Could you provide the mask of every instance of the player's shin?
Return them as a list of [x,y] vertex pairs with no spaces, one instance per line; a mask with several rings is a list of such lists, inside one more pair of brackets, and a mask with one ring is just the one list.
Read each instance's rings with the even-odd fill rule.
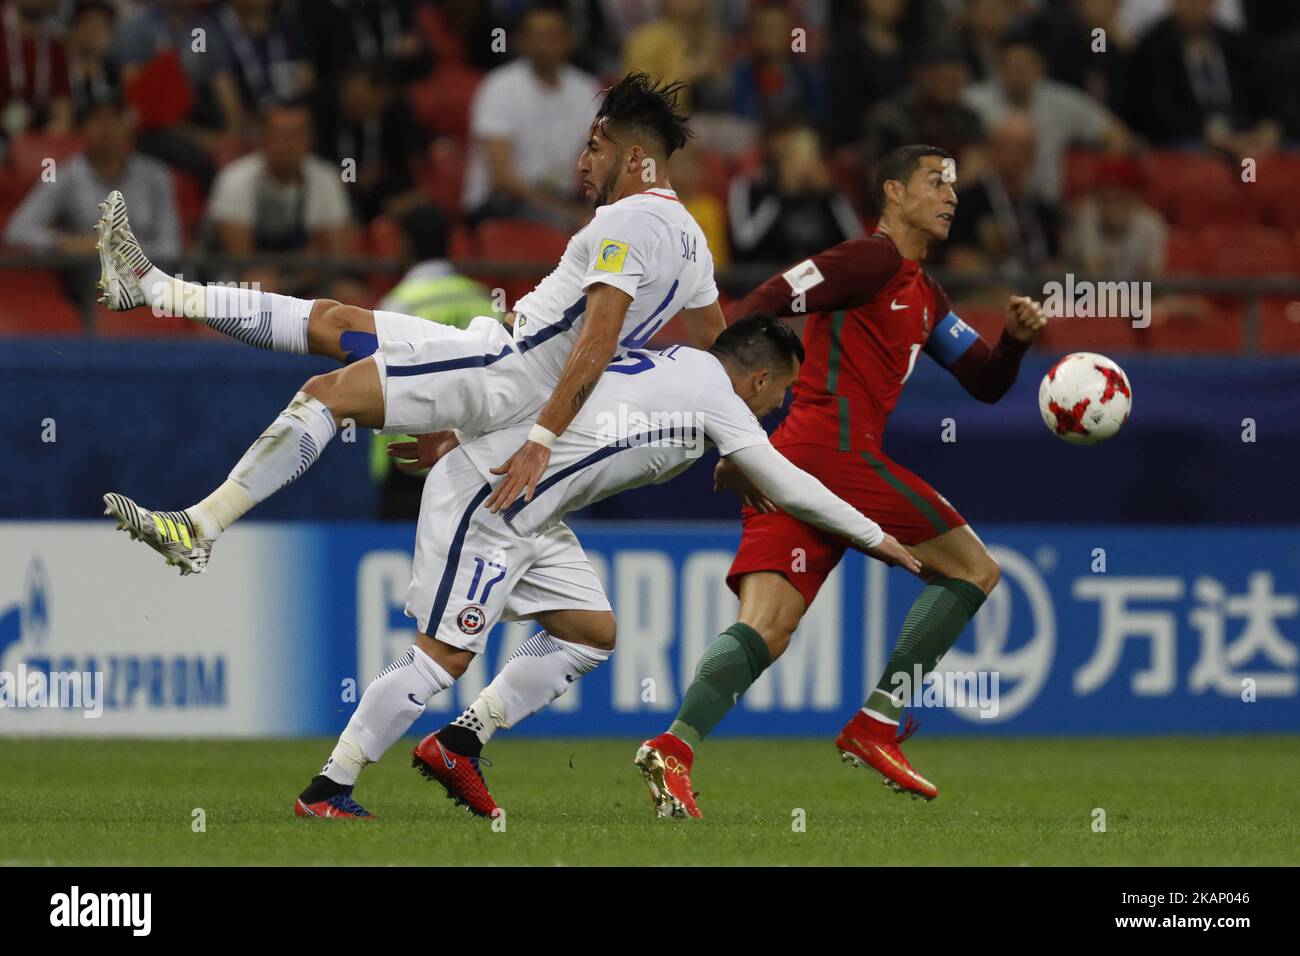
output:
[[698,662],[693,680],[686,692],[679,711],[668,731],[685,742],[694,750],[705,736],[716,726],[771,663],[770,652],[760,633],[748,625],[738,622],[725,630],[711,643]]
[[298,392],[290,403],[253,444],[231,471],[227,480],[205,499],[185,511],[205,538],[214,538],[255,505],[302,475],[316,460],[337,431],[333,416],[326,404],[303,392]]
[[202,321],[218,331],[253,347],[296,354],[308,354],[308,320],[314,301],[242,287],[188,282],[153,268],[141,283],[149,304],[156,314],[181,316]]
[[336,786],[351,787],[365,765],[376,762],[411,726],[422,714],[429,699],[454,684],[454,678],[415,644],[385,669],[368,686],[320,775]]
[[955,578],[939,577],[931,581],[921,592],[907,615],[897,643],[886,665],[883,675],[863,707],[868,716],[896,725],[909,701],[899,701],[895,695],[899,688],[910,686],[919,664],[921,675],[929,674],[952,646],[985,600],[985,592],[973,583]]
[[612,651],[561,640],[543,630],[528,640],[507,660],[501,671],[470,706],[454,721],[438,732],[438,738],[449,750],[467,756],[478,756],[482,748],[497,730],[509,728],[542,709],[566,692],[577,679],[593,670],[610,657]]

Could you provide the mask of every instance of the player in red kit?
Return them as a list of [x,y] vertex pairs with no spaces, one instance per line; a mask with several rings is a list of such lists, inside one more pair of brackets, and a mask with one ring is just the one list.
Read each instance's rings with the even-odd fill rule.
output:
[[[957,208],[955,161],[942,149],[912,144],[893,151],[879,166],[876,193],[883,213],[875,235],[840,244],[770,279],[739,303],[732,314],[809,315],[803,341],[807,357],[794,386],[792,407],[771,441],[789,460],[812,474],[903,543],[921,563],[926,586],[912,607],[878,685],[841,731],[835,744],[846,761],[875,768],[893,790],[932,800],[938,789],[911,767],[899,746],[914,727],[897,732],[904,705],[895,694],[898,674],[912,680],[915,665],[930,673],[999,581],[999,567],[956,509],[924,480],[892,460],[881,448],[885,425],[922,350],[950,371],[974,398],[995,403],[1014,383],[1022,356],[1047,321],[1037,301],[1011,296],[1001,337],[992,347],[951,311],[945,292],[920,266],[931,244],[946,239]],[[695,748],[784,649],[822,584],[849,544],[778,511],[723,459],[717,467],[716,485],[736,491],[744,503],[742,542],[727,579],[740,598],[739,621],[718,636],[702,656],[679,713],[667,732],[645,742],[636,756],[660,816],[700,816],[689,779]]]

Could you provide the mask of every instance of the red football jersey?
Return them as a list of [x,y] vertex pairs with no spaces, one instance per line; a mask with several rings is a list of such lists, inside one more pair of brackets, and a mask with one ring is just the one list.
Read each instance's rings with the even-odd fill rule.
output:
[[951,313],[944,290],[922,270],[920,262],[903,258],[889,236],[879,232],[871,237],[845,242],[800,263],[756,289],[732,313],[739,316],[762,310],[783,317],[804,313],[809,315],[803,339],[807,356],[793,388],[794,403],[773,440],[783,444],[806,443],[848,450],[879,448],[886,423],[920,354],[941,322],[958,333],[945,353],[931,353],[948,367],[977,335]]

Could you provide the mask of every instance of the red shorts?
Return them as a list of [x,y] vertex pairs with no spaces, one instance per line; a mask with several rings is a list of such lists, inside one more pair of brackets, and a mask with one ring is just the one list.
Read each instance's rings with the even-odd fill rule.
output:
[[[791,462],[819,479],[834,493],[873,520],[904,545],[919,544],[967,522],[946,499],[921,478],[892,460],[881,451],[842,451],[817,445],[793,444],[777,448]],[[824,581],[840,560],[850,542],[781,512],[764,514],[748,507],[742,510],[743,538],[726,580],[729,586],[738,594],[740,577],[750,573],[768,571],[784,574],[810,605]]]

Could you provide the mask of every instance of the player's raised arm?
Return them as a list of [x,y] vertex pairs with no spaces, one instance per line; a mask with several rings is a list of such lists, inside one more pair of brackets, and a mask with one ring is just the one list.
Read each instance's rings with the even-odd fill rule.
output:
[[902,261],[896,249],[891,244],[853,238],[796,264],[764,282],[730,310],[733,318],[761,312],[781,317],[852,308],[868,303],[898,270]]
[[492,473],[506,476],[485,503],[494,513],[511,504],[521,493],[530,501],[550,459],[550,447],[569,425],[580,410],[614,355],[623,321],[632,300],[629,294],[608,284],[596,283],[588,288],[584,322],[565,364],[552,396],[540,413],[528,440],[508,461],[494,469]]
[[708,349],[727,325],[719,300],[715,300],[711,305],[693,309],[683,309],[681,313],[684,325],[691,343],[695,348]]
[[1039,303],[1027,297],[1012,296],[1008,303],[1005,327],[997,343],[990,347],[975,330],[950,311],[936,326],[925,346],[925,351],[948,370],[970,394],[978,400],[991,403],[997,402],[1015,382],[1023,355],[1045,326],[1046,318]]

